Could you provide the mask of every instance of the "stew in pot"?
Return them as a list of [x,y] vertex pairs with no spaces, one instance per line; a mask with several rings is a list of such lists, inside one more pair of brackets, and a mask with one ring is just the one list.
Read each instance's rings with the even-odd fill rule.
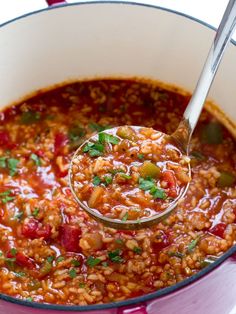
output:
[[[127,125],[139,125],[169,133],[176,129],[190,96],[175,89],[139,79],[128,80],[120,79],[100,79],[69,84],[46,91],[42,91],[20,103],[5,109],[0,114],[0,292],[22,299],[38,302],[58,304],[83,305],[119,301],[149,293],[177,283],[193,275],[211,262],[212,258],[219,256],[229,249],[235,242],[236,234],[236,166],[235,141],[223,125],[204,110],[192,139],[191,152],[192,179],[187,193],[174,212],[165,220],[153,227],[136,231],[124,231],[107,228],[90,218],[77,204],[72,195],[68,185],[68,169],[70,160],[76,149],[84,140],[97,132],[104,131],[114,126]],[[142,161],[146,152],[140,152],[137,156],[141,174],[139,181],[142,193],[152,196],[152,173],[160,171]],[[101,176],[94,176],[90,191],[91,195],[97,187],[108,186],[111,180],[121,180],[124,187],[128,184],[130,173],[115,173],[110,172]],[[165,184],[164,188],[174,194],[176,184],[172,170],[169,169],[162,173]],[[141,196],[138,203],[144,209],[146,199]],[[185,180],[185,173],[178,172],[179,180]],[[125,211],[122,219],[130,218]]]

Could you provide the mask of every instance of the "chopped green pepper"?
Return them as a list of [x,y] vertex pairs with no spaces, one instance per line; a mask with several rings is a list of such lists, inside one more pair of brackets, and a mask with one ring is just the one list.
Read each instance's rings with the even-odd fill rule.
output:
[[224,187],[228,187],[232,186],[235,182],[236,181],[236,177],[233,173],[225,172],[227,171],[223,171],[220,173],[220,177],[219,177],[217,182],[218,186],[222,188]]
[[145,161],[140,167],[139,169],[140,175],[144,178],[150,177],[151,178],[159,178],[160,176],[161,171],[160,168],[153,163],[149,161]]
[[119,127],[116,134],[120,137],[124,139],[127,139],[133,141],[137,140],[137,137],[134,130],[131,127],[127,126],[123,126]]
[[218,144],[222,143],[223,139],[222,129],[221,125],[217,122],[211,122],[209,123],[203,127],[201,134],[201,140],[203,143],[212,144]]

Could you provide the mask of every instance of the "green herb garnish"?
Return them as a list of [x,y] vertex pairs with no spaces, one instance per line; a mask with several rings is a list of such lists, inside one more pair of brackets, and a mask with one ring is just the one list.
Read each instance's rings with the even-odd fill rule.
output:
[[102,266],[104,267],[108,267],[108,263],[106,262],[102,262]]
[[144,154],[141,154],[141,153],[137,155],[138,159],[140,159],[140,160],[144,158]]
[[0,198],[3,204],[5,204],[9,202],[14,200],[14,197],[9,195],[13,192],[10,190],[5,191],[0,193]]
[[85,288],[86,284],[85,286],[85,283],[79,283],[79,287],[81,288]]
[[10,175],[13,176],[17,173],[17,166],[19,162],[20,161],[14,158],[9,158],[7,161],[7,163]]
[[53,262],[54,258],[54,256],[48,256],[47,259],[48,262],[51,263]]
[[101,182],[101,179],[97,176],[95,176],[92,181],[92,182],[94,186],[98,186]]
[[39,208],[35,208],[32,214],[34,217],[37,217],[39,213],[40,209]]
[[124,261],[122,257],[120,256],[122,253],[122,251],[118,249],[116,249],[116,250],[108,252],[108,256],[111,261],[115,263],[122,263]]
[[27,297],[26,300],[30,302],[34,301],[33,300],[33,298],[31,297]]
[[59,256],[56,261],[56,263],[58,263],[66,259],[62,256]]
[[200,236],[197,237],[189,243],[188,247],[187,248],[187,249],[189,253],[193,252],[193,251],[197,245],[200,239]]
[[14,216],[14,220],[21,220],[22,218],[24,213],[23,212],[19,212]]
[[166,194],[165,194],[164,190],[161,189],[157,187],[153,179],[152,178],[148,178],[144,179],[143,178],[139,178],[139,187],[141,190],[148,191],[152,195],[155,200],[157,198],[161,199],[165,199],[166,198]]
[[156,187],[155,185],[154,188],[153,186],[150,190],[150,193],[153,197],[155,199],[164,199],[166,198],[166,194],[165,194],[164,190],[161,189]]
[[94,157],[101,156],[103,154],[104,150],[104,145],[98,142],[93,142],[95,143],[89,142],[87,143],[86,143],[82,150],[83,152],[88,153],[89,153],[90,157]]
[[155,188],[155,183],[153,179],[152,178],[148,178],[144,179],[145,178],[139,178],[139,188],[142,190],[146,191],[151,190],[154,186]]
[[26,273],[24,272],[15,272],[15,274],[14,272],[15,276],[21,278],[26,276]]
[[104,176],[103,180],[104,178],[104,184],[107,185],[111,184],[112,183],[113,177],[109,175],[105,175],[107,176]]
[[71,279],[72,277],[72,279],[76,277],[77,276],[76,269],[73,268],[69,270],[69,275]]
[[95,123],[91,122],[93,123],[89,123],[89,128],[94,131],[101,132],[107,129],[111,128],[111,126],[107,125],[102,125]]
[[142,248],[138,247],[134,247],[133,250],[136,254],[141,254],[142,252]]
[[211,122],[209,123],[203,127],[201,134],[201,140],[203,143],[212,144],[218,144],[222,143],[223,139],[222,125],[217,122]]
[[109,143],[115,145],[119,143],[120,141],[121,140],[117,137],[107,133],[101,132],[103,133],[99,133],[98,138],[100,143],[104,144],[105,143]]
[[173,257],[183,258],[184,256],[184,254],[179,252],[169,251],[167,252],[168,256]]
[[68,135],[70,142],[78,142],[86,133],[84,129],[85,128],[83,128],[79,125],[75,125],[71,127],[68,132]]
[[94,256],[89,256],[86,263],[87,263],[87,265],[91,267],[95,267],[97,265],[101,262],[101,259],[93,257]]
[[41,114],[39,112],[31,111],[25,111],[27,112],[23,112],[21,116],[21,123],[24,124],[28,125],[38,122],[40,120]]
[[72,265],[76,267],[80,266],[80,264],[81,264],[79,260],[75,259],[74,258],[71,262]]
[[6,157],[0,157],[0,168],[6,168],[7,164],[6,163]]
[[127,221],[129,214],[128,216],[128,212],[127,211],[123,217],[122,216],[122,221],[125,221],[123,222]]
[[36,166],[39,167],[37,166],[41,166],[41,160],[40,159],[36,154],[32,153],[30,156],[30,159],[34,161]]
[[124,245],[124,241],[121,239],[115,239],[115,242],[120,245]]
[[10,252],[12,256],[16,256],[17,252],[17,249],[16,248],[12,248],[11,247]]
[[127,179],[127,180],[133,178],[131,176],[124,173],[121,173],[120,175],[122,178]]

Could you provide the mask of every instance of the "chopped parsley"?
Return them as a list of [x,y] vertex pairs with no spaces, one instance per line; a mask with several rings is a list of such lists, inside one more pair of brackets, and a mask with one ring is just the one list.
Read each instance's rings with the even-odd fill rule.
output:
[[153,179],[152,178],[148,178],[144,179],[145,178],[139,178],[139,187],[141,190],[148,191],[152,195],[154,199],[158,198],[160,199],[164,199],[166,198],[166,194],[165,194],[164,190],[161,189],[157,187]]
[[14,200],[14,197],[9,195],[13,192],[10,190],[8,190],[0,193],[0,198],[3,204],[5,204]]
[[12,258],[6,258],[4,259],[9,268],[13,268],[15,265],[16,258],[14,257]]
[[200,236],[197,237],[189,243],[188,248],[187,246],[187,250],[189,253],[193,252],[193,251],[196,247],[200,239]]
[[95,123],[91,122],[93,123],[89,123],[89,128],[94,131],[101,132],[107,129],[112,128],[108,125],[102,125]]
[[11,247],[10,252],[12,256],[16,256],[17,252],[17,249],[16,248],[12,248]]
[[72,265],[76,267],[80,266],[80,264],[81,264],[79,260],[75,259],[74,258],[71,262]]
[[40,120],[41,114],[39,112],[33,111],[25,111],[27,112],[23,112],[21,116],[21,123],[24,124],[28,125],[38,122]]
[[101,132],[103,133],[99,133],[98,138],[99,138],[99,142],[103,144],[105,143],[109,143],[115,145],[119,143],[120,141],[121,140],[117,137],[107,133]]
[[69,270],[69,275],[71,279],[72,277],[72,279],[76,277],[77,273],[76,274],[76,269],[73,268]]
[[6,163],[6,157],[0,157],[0,168],[6,168],[7,164]]
[[100,264],[101,260],[101,259],[93,257],[94,256],[89,256],[87,260],[87,262],[86,262],[89,267],[94,267],[99,264]]
[[34,217],[37,217],[39,213],[40,209],[39,208],[35,208],[32,214]]
[[81,288],[85,288],[86,284],[85,286],[85,283],[79,283],[79,287]]
[[142,248],[138,247],[134,247],[133,250],[136,254],[141,254],[142,252]]
[[48,263],[52,263],[54,259],[54,256],[48,256],[47,259]]
[[184,256],[184,254],[179,252],[169,251],[167,253],[169,257],[177,257],[182,259]]
[[114,175],[118,173],[122,173],[126,172],[122,169],[118,169],[120,168],[116,169],[110,169],[109,172]]
[[94,186],[98,186],[99,184],[103,184],[107,186],[108,185],[112,183],[113,177],[110,175],[105,175],[102,180],[100,177],[96,176],[93,178],[92,182]]
[[155,183],[153,179],[151,178],[143,179],[145,178],[139,178],[139,188],[142,190],[146,191],[151,190],[154,186],[155,188]]
[[94,177],[92,182],[94,186],[98,186],[101,182],[101,179],[97,176]]
[[110,175],[106,175],[105,177],[104,175],[104,184],[107,185],[111,184],[113,179],[114,178]]
[[124,261],[122,257],[120,256],[122,253],[122,251],[120,249],[116,249],[116,250],[108,252],[108,256],[111,261],[115,263],[122,263]]
[[127,221],[129,214],[128,216],[128,212],[127,211],[123,217],[122,216],[122,221]]
[[140,159],[140,160],[144,158],[144,154],[141,154],[141,153],[137,155],[138,159]]
[[14,217],[14,220],[21,220],[23,216],[24,213],[21,211],[22,212],[18,212]]
[[150,193],[153,197],[155,199],[159,198],[160,199],[164,199],[166,198],[166,194],[165,194],[164,190],[161,189],[156,187],[155,185],[154,188],[153,186],[150,190]]
[[30,156],[30,159],[34,161],[34,162],[37,167],[40,166],[41,166],[41,160],[40,159],[36,154],[32,153]]
[[95,143],[89,142],[85,144],[82,150],[85,153],[89,153],[90,157],[94,157],[101,156],[103,154],[104,150],[104,145],[98,142],[93,142]]
[[56,261],[56,263],[58,263],[64,260],[65,258],[63,256],[59,256]]
[[32,297],[28,297],[27,296],[26,301],[31,302],[33,301],[33,298]]
[[19,162],[20,161],[14,158],[10,158],[8,159],[7,160],[7,165],[9,170],[9,174],[12,176],[14,176],[17,172],[17,166]]
[[15,276],[21,278],[26,276],[26,273],[24,272],[15,272],[15,274],[14,272]]
[[75,143],[73,142],[78,142],[86,133],[84,129],[85,128],[83,128],[79,125],[74,125],[69,129],[68,134],[68,135],[70,142]]
[[115,242],[120,245],[124,245],[124,241],[121,239],[116,239]]
[[104,267],[108,267],[108,263],[106,262],[102,262],[102,266]]
[[120,175],[122,178],[127,179],[127,180],[133,178],[131,176],[124,173],[121,173]]

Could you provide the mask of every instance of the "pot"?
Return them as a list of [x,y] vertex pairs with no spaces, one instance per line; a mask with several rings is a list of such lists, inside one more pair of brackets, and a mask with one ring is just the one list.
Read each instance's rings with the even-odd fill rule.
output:
[[[61,3],[49,8],[28,14],[0,26],[0,84],[1,88],[0,103],[2,108],[32,92],[67,80],[98,77],[132,77],[136,76],[156,79],[183,87],[188,90],[193,90],[214,35],[214,30],[209,26],[182,14],[151,5],[120,1],[110,2],[101,1],[70,4],[66,4],[59,0],[48,0],[49,4]],[[64,306],[32,303],[0,294],[0,314],[28,313],[67,313],[72,311],[96,314],[139,314],[203,313],[214,314],[235,313],[236,271],[235,265],[236,259],[236,245],[212,264],[190,278],[175,285],[144,296],[120,302],[101,305],[81,306]],[[236,119],[235,103],[236,99],[234,78],[236,70],[236,43],[232,41],[225,55],[210,93],[210,97],[216,102],[231,119]]]

